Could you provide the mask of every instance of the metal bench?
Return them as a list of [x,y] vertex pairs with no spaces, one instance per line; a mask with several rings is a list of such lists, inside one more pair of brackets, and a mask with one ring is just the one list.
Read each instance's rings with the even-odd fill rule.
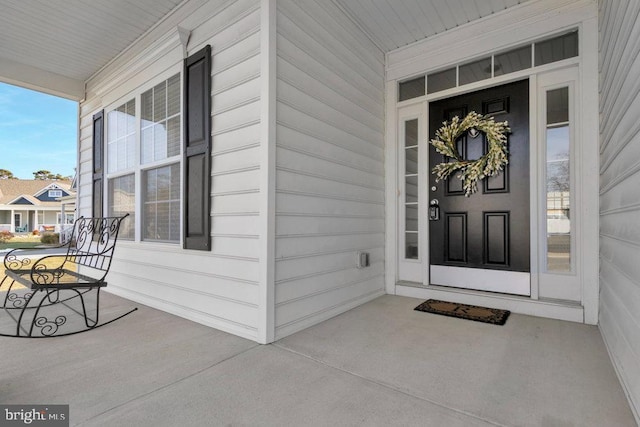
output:
[[[4,256],[5,276],[0,283],[0,295],[4,311],[15,324],[15,330],[10,332],[0,331],[0,335],[16,337],[47,337],[71,335],[93,329],[110,323],[132,313],[137,307],[105,322],[99,324],[100,290],[107,285],[106,278],[110,268],[120,226],[125,217],[86,218],[82,217],[76,220],[71,239],[63,245],[47,250],[50,254],[35,259],[32,250],[14,249]],[[2,295],[4,288],[7,294]]]

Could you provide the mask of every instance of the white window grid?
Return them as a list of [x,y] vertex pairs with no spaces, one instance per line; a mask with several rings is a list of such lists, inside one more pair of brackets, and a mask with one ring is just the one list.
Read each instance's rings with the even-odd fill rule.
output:
[[[135,129],[132,135],[134,143],[132,152],[129,156],[131,161],[124,167],[115,171],[107,168],[104,191],[105,203],[109,212],[116,212],[109,190],[109,184],[111,180],[133,174],[135,182],[135,202],[131,220],[136,224],[132,227],[135,231],[130,239],[137,242],[148,240],[155,242],[176,244],[181,242],[181,210],[177,216],[177,224],[171,224],[177,231],[178,237],[171,240],[145,238],[143,230],[144,194],[144,176],[146,172],[174,165],[178,165],[178,172],[179,188],[182,189],[182,116],[183,112],[182,97],[182,74],[174,68],[173,72],[167,72],[155,80],[130,92],[123,100],[113,103],[111,108],[107,109],[107,122],[105,128],[106,133],[105,138],[107,142],[111,140],[109,133],[114,131],[114,127],[110,126],[108,113],[114,111],[132,101],[135,106]],[[142,116],[142,95],[172,79],[177,80],[179,89],[177,107],[178,111],[164,117],[163,124],[172,119],[178,123],[178,146],[166,156],[156,156],[147,162],[142,162],[142,130],[158,124],[143,123]],[[179,199],[171,199],[171,202],[178,202],[178,210],[182,209],[181,202],[182,192],[181,189]],[[107,147],[106,158],[108,166],[110,160],[109,156],[114,154],[109,152]]]

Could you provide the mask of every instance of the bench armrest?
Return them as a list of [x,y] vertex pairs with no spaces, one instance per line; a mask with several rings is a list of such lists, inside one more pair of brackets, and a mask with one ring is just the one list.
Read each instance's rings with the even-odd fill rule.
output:
[[[35,260],[31,268],[30,275],[31,281],[33,284],[46,285],[59,281],[61,277],[65,275],[64,266],[67,260],[67,254],[62,255],[48,255]],[[53,262],[47,262],[51,260],[55,261],[56,259],[60,259],[59,263]],[[50,266],[46,264],[53,264]]]
[[[38,253],[36,252],[46,250],[43,248],[35,248],[32,247],[28,248],[15,248],[5,254],[3,262],[6,270],[22,270],[29,267],[33,261],[33,255]],[[51,249],[66,248],[67,244],[49,247],[45,249]]]

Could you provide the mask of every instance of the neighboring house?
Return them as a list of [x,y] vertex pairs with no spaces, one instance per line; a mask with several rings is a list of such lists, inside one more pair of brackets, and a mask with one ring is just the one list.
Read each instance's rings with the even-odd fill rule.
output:
[[[0,182],[0,230],[5,230],[13,232],[51,231],[60,232],[62,225],[74,223],[74,207],[67,207],[68,205],[75,206],[75,194],[70,181],[58,180],[37,180],[3,179]],[[64,204],[66,209],[62,210]],[[62,199],[67,199],[63,203]]]
[[[636,415],[640,406],[640,167],[640,97],[640,2],[580,0],[409,1],[285,0],[168,0],[161,3],[139,0],[136,8],[120,2],[93,7],[89,4],[56,5],[56,14],[22,3],[6,15],[5,26],[21,17],[20,26],[5,28],[13,41],[0,47],[0,79],[80,101],[78,167],[79,215],[130,215],[110,275],[111,292],[264,344],[272,342],[385,294],[439,298],[509,309],[515,312],[598,325]],[[444,120],[474,110],[510,120],[510,165],[502,175],[483,182],[477,194],[465,199],[456,179],[436,183],[429,170],[440,161],[427,142]],[[470,159],[482,154],[482,143],[466,137],[460,148]],[[138,25],[121,25],[119,15]],[[28,18],[45,14],[48,22]]]

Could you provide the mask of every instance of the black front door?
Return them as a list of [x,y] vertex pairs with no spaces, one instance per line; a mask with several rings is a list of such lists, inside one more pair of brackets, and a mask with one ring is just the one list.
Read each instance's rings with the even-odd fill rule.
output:
[[[508,137],[509,163],[499,175],[479,181],[477,192],[465,198],[461,180],[453,174],[446,180],[436,183],[434,174],[430,174],[430,203],[439,205],[439,219],[430,221],[430,276],[432,284],[509,293],[529,295],[530,243],[529,178],[529,84],[528,79],[505,85],[429,103],[429,128],[430,138],[434,138],[443,121],[449,121],[455,116],[462,118],[472,111],[491,116],[497,121],[508,121],[511,131]],[[466,159],[475,159],[487,152],[486,136],[481,132],[474,137],[469,133],[460,137],[457,143],[459,153]],[[430,146],[429,156],[430,160],[429,170],[447,159]]]

